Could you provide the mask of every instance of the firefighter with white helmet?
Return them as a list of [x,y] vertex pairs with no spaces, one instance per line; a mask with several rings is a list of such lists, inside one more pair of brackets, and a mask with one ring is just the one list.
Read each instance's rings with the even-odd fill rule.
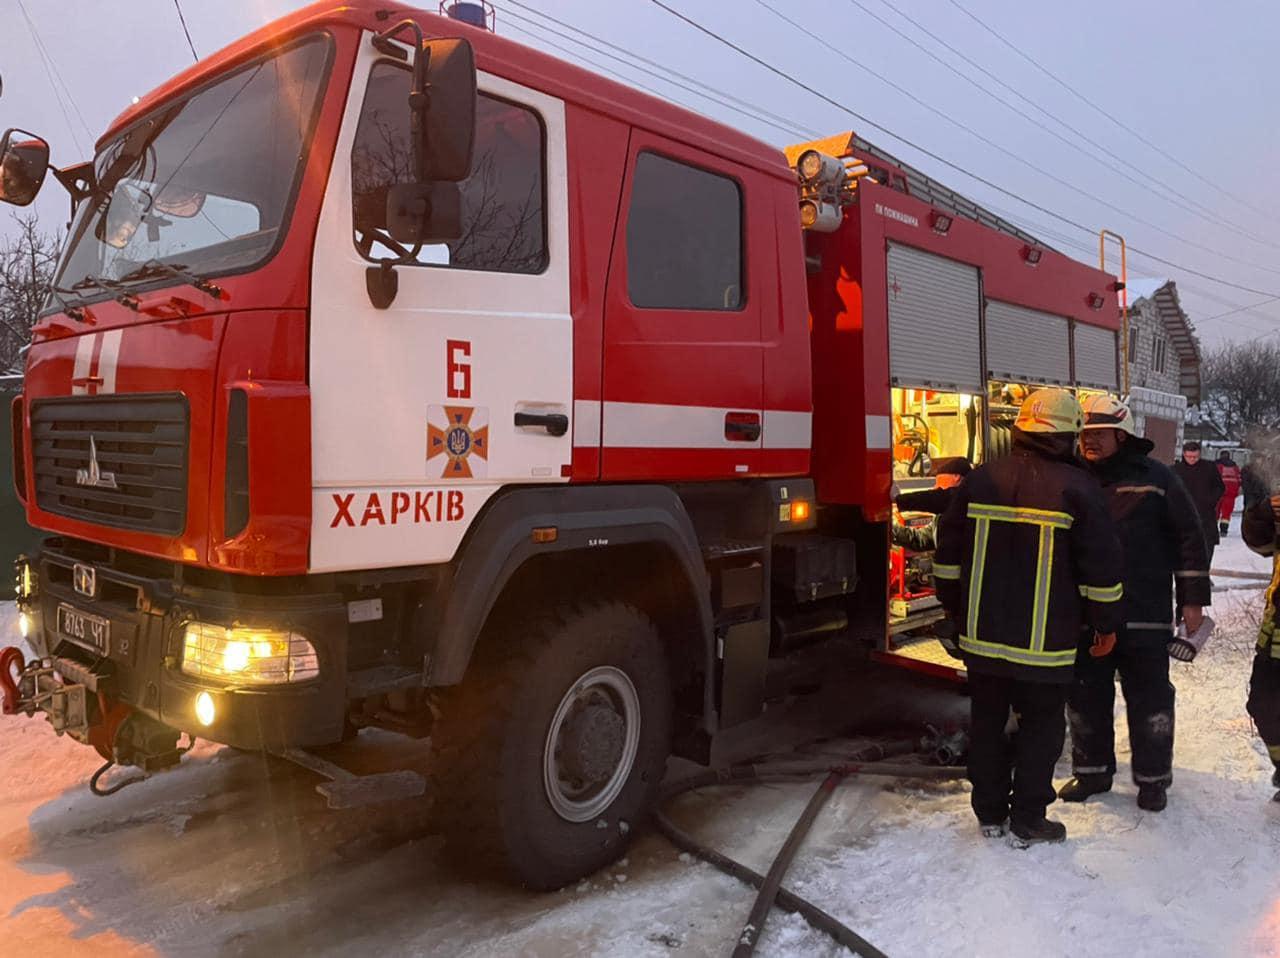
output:
[[1073,778],[1058,792],[1062,800],[1078,802],[1110,789],[1116,769],[1113,716],[1115,676],[1118,671],[1126,703],[1138,806],[1150,811],[1163,810],[1172,776],[1175,690],[1169,680],[1169,644],[1173,638],[1175,597],[1189,633],[1197,632],[1204,620],[1203,607],[1211,602],[1208,555],[1195,502],[1172,469],[1148,456],[1154,443],[1137,435],[1132,413],[1123,401],[1101,394],[1087,400],[1080,448],[1089,468],[1101,484],[1120,535],[1124,564],[1124,620],[1113,655],[1095,659],[1082,647],[1068,701],[1068,718],[1072,733]]
[[[940,521],[934,569],[939,598],[960,629],[959,648],[968,668],[971,706],[970,779],[973,785],[972,806],[985,835],[997,836],[1008,826],[1019,844],[1064,840],[1065,827],[1044,817],[1046,808],[1056,798],[1051,777],[1065,740],[1064,706],[1074,671],[1081,627],[1088,626],[1097,637],[1095,652],[1104,656],[1114,644],[1122,593],[1118,538],[1100,489],[1075,458],[1075,441],[1083,423],[1083,411],[1074,396],[1062,389],[1039,389],[1025,399],[1014,427],[1012,454],[980,466],[955,491],[952,503]],[[1018,719],[1012,742],[1006,731],[1010,710]]]

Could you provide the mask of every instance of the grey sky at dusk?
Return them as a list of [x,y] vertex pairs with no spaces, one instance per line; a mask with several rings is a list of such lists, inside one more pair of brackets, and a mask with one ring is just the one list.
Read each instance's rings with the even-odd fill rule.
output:
[[[1280,77],[1275,69],[1280,3],[1238,0],[1212,4],[1178,0],[1082,0],[1069,4],[1029,4],[1008,0],[957,0],[1040,63],[1207,179],[1194,178],[1086,105],[989,34],[948,0],[817,0],[784,6],[777,0],[669,0],[670,5],[868,118],[1003,187],[1081,223],[1120,231],[1135,246],[1208,274],[1280,295],[1280,128],[1276,121]],[[52,142],[55,166],[77,161],[120,110],[192,62],[173,0],[21,0],[73,99],[64,116],[17,0],[0,0],[5,28],[0,33],[0,126],[28,128]],[[522,0],[537,9],[825,135],[852,129],[943,182],[1006,215],[1066,253],[1096,262],[1096,239],[966,178],[749,62],[645,0]],[[897,11],[930,30],[1027,97],[1188,199],[1158,197],[1106,168],[1086,143],[1081,154],[985,95],[858,8],[860,3],[960,70],[1071,140],[1075,137],[922,34]],[[1204,340],[1249,339],[1280,329],[1280,301],[1214,321],[1210,317],[1265,298],[1132,256],[1131,276],[1174,277]],[[498,32],[570,59],[553,42],[774,144],[790,143],[793,137],[527,24],[530,13],[498,0]],[[184,0],[183,7],[197,51],[204,56],[301,4],[287,0]],[[46,229],[60,229],[66,219],[66,195],[51,181],[35,206]],[[857,61],[907,91],[902,93],[818,44],[765,8],[774,6]],[[977,139],[971,130],[1071,185],[1067,187]],[[1123,208],[1162,230],[1129,220],[1103,203]],[[1192,204],[1234,225],[1217,224]]]

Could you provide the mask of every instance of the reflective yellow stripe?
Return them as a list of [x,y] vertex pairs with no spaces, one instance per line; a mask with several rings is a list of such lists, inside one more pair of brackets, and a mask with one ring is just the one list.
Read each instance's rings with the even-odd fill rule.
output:
[[980,503],[971,503],[968,507],[967,515],[971,518],[982,518],[1000,521],[1018,522],[1036,525],[1045,525],[1067,529],[1071,527],[1074,521],[1073,517],[1068,513],[1022,507],[1011,507]]
[[1008,646],[996,643],[984,642],[962,635],[958,641],[962,650],[978,656],[999,659],[1017,664],[1039,667],[1066,667],[1074,664],[1076,657],[1076,650],[1072,649],[1053,651],[1033,650]]
[[990,519],[980,518],[976,521],[968,603],[967,628],[969,635],[977,637],[982,584],[990,526]]
[[1120,583],[1110,587],[1101,587],[1082,585],[1078,587],[1081,596],[1092,601],[1103,603],[1110,603],[1120,601],[1123,597],[1123,584]]
[[961,577],[961,567],[957,565],[948,565],[934,562],[933,566],[933,570],[935,578],[950,580],[959,580]]
[[1044,647],[1047,624],[1053,557],[1053,538],[1055,526],[1042,525],[1040,529],[1037,562],[1037,567],[1032,614],[1031,649],[1036,652],[1041,652]]

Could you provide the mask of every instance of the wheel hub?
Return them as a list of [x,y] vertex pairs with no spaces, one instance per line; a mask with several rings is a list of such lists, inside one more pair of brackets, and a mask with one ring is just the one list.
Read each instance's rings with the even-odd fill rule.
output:
[[593,703],[575,711],[565,724],[561,739],[561,761],[563,769],[572,778],[579,779],[590,785],[597,785],[605,781],[613,772],[621,758],[625,741],[625,719],[609,705]]
[[562,699],[550,723],[544,750],[544,783],[548,800],[556,814],[570,822],[581,823],[597,818],[610,806],[625,786],[633,767],[638,749],[641,717],[639,696],[627,674],[614,666],[602,666],[590,670],[573,683]]

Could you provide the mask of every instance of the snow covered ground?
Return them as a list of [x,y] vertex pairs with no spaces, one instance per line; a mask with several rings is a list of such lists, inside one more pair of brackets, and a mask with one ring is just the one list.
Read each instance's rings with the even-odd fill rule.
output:
[[[198,746],[182,767],[103,801],[83,787],[98,762],[88,749],[54,736],[42,720],[4,719],[0,721],[0,930],[6,954],[407,954],[451,956],[722,955],[739,932],[753,897],[742,885],[675,851],[652,832],[640,835],[626,860],[576,887],[545,896],[460,881],[442,866],[428,811],[408,805],[361,813],[326,812],[307,773],[209,745]],[[890,786],[861,781],[840,790],[819,819],[787,882],[893,956],[1250,956],[1280,958],[1280,807],[1269,802],[1268,765],[1243,708],[1260,590],[1219,592],[1212,611],[1222,630],[1197,663],[1173,666],[1179,694],[1175,781],[1167,811],[1154,815],[1137,810],[1125,766],[1112,793],[1086,804],[1051,808],[1070,830],[1067,844],[1021,851],[978,837],[964,784]],[[707,791],[680,799],[674,816],[702,838],[764,871],[814,787],[789,785]],[[774,913],[759,949],[763,955],[812,956],[839,952],[799,919]],[[424,745],[366,733],[349,763],[371,769],[424,760]],[[1244,549],[1234,528],[1214,567],[1266,572],[1267,564]],[[0,639],[16,639],[11,605],[0,606]],[[1123,718],[1117,724],[1121,763],[1128,760]],[[792,738],[802,733],[800,720],[787,725]]]

